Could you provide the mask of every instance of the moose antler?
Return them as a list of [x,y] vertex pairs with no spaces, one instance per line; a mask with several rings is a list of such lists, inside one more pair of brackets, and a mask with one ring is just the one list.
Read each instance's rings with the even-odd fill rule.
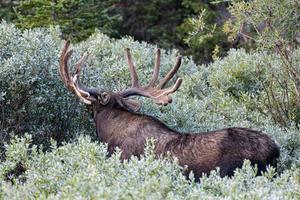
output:
[[72,49],[69,49],[70,43],[70,41],[66,41],[61,54],[60,60],[59,73],[62,79],[62,80],[68,88],[70,90],[78,96],[84,103],[89,104],[96,100],[95,98],[90,95],[90,93],[96,92],[92,89],[89,89],[83,86],[80,82],[80,75],[81,69],[83,65],[87,58],[88,54],[86,53],[82,55],[82,56],[77,63],[75,67],[75,71],[73,76],[71,76],[69,72],[68,61],[73,51]]
[[156,58],[153,72],[151,80],[147,86],[140,86],[137,75],[136,71],[135,66],[132,61],[132,58],[130,53],[130,49],[127,48],[125,52],[128,62],[129,69],[131,77],[132,87],[121,92],[118,93],[125,98],[130,96],[137,95],[147,97],[152,99],[157,104],[162,105],[166,105],[172,102],[172,98],[168,95],[177,91],[180,86],[182,82],[181,78],[177,79],[174,85],[168,88],[163,88],[168,82],[174,76],[178,70],[181,64],[181,56],[177,57],[175,65],[173,67],[165,77],[159,81],[159,82],[156,86],[155,84],[158,78],[160,66],[160,49],[157,50],[156,54]]
[[[137,75],[136,71],[135,66],[132,61],[130,50],[127,48],[125,52],[128,62],[132,85],[131,88],[117,93],[126,100],[127,103],[132,102],[130,103],[134,102],[126,97],[137,95],[151,98],[157,104],[162,105],[166,105],[172,102],[172,99],[169,95],[177,91],[180,86],[182,82],[182,79],[177,79],[174,85],[168,88],[164,88],[167,83],[171,80],[178,70],[181,64],[181,56],[177,57],[176,63],[173,67],[167,74],[167,75],[156,84],[159,75],[160,63],[160,49],[157,50],[156,54],[156,58],[153,72],[151,80],[147,86],[140,86]],[[61,54],[60,60],[59,73],[63,81],[70,91],[76,94],[80,99],[82,101],[87,104],[91,104],[96,101],[97,101],[96,96],[101,93],[97,90],[84,87],[80,82],[80,73],[84,63],[86,61],[88,54],[84,53],[75,66],[75,70],[72,77],[69,72],[68,61],[73,51],[69,49],[70,43],[69,41],[66,41]]]

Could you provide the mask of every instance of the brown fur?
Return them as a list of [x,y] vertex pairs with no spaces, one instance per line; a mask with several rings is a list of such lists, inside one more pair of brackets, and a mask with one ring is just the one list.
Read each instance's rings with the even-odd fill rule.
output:
[[113,153],[115,148],[118,147],[122,150],[121,159],[128,159],[132,156],[139,156],[143,154],[145,143],[148,138],[153,138],[156,140],[155,153],[159,156],[164,156],[168,153],[177,158],[181,166],[188,166],[187,172],[192,170],[198,180],[203,173],[207,173],[219,166],[221,176],[231,176],[236,168],[242,166],[244,159],[249,159],[253,164],[257,164],[260,171],[264,171],[267,165],[276,165],[276,159],[279,155],[279,150],[274,141],[269,138],[266,134],[246,128],[228,128],[204,133],[194,134],[185,133],[181,134],[169,128],[157,119],[152,117],[131,112],[124,109],[116,102],[117,95],[113,94],[110,101],[106,106],[99,104],[94,104],[93,110],[95,123],[98,137],[101,141],[108,144],[108,150],[110,154]]

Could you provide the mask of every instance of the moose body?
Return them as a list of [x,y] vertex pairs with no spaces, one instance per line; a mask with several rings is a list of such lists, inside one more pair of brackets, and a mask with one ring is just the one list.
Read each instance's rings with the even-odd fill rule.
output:
[[108,144],[108,150],[111,155],[117,146],[122,150],[121,159],[128,159],[132,156],[139,156],[143,154],[145,143],[148,138],[154,138],[156,142],[154,151],[156,155],[161,156],[170,155],[177,158],[180,165],[188,167],[186,173],[187,174],[192,170],[197,181],[203,173],[209,174],[209,172],[219,166],[221,176],[232,176],[235,169],[242,166],[244,159],[250,160],[252,164],[257,164],[259,172],[265,171],[267,165],[276,166],[276,159],[279,155],[279,151],[277,146],[274,141],[270,139],[267,135],[260,132],[244,128],[227,128],[210,132],[193,134],[185,133],[179,133],[169,128],[157,119],[150,116],[133,113],[115,108],[105,108],[102,110],[95,109],[94,114],[94,119],[96,126],[98,138],[103,142]]
[[156,103],[160,105],[166,105],[172,102],[172,98],[168,95],[173,93],[180,87],[182,80],[178,79],[172,87],[168,88],[163,88],[166,84],[174,75],[177,71],[181,63],[180,56],[174,66],[168,74],[156,86],[158,75],[160,60],[160,51],[157,52],[153,75],[149,84],[143,87],[139,85],[135,67],[131,59],[129,49],[126,50],[130,73],[132,80],[132,87],[124,91],[118,93],[86,88],[81,85],[79,78],[81,67],[87,56],[83,55],[76,67],[74,76],[70,76],[67,62],[73,50],[68,50],[70,42],[66,42],[61,56],[59,71],[62,79],[69,89],[77,95],[83,102],[92,106],[94,120],[96,127],[98,137],[100,141],[108,144],[108,150],[109,154],[113,153],[117,146],[122,150],[121,159],[128,159],[132,156],[139,156],[143,154],[145,145],[147,139],[151,138],[155,139],[155,147],[154,151],[157,156],[163,156],[170,155],[177,158],[180,166],[187,166],[186,175],[192,170],[197,181],[204,173],[208,174],[212,170],[219,166],[221,176],[231,176],[236,168],[241,167],[245,159],[250,160],[252,164],[257,164],[259,172],[264,171],[268,165],[276,166],[276,160],[279,156],[279,149],[275,142],[265,134],[258,131],[245,128],[227,128],[219,130],[196,134],[180,133],[169,128],[156,118],[149,116],[136,113],[141,105],[137,100],[128,98],[135,95],[151,98]]

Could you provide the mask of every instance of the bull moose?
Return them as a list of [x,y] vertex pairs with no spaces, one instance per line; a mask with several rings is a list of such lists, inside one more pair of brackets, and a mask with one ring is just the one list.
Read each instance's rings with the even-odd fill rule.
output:
[[183,80],[178,78],[173,86],[165,88],[166,85],[178,70],[181,64],[181,57],[177,57],[175,64],[165,77],[157,81],[160,68],[160,49],[157,50],[153,73],[152,77],[148,85],[142,87],[139,83],[137,74],[131,56],[129,48],[125,50],[130,72],[132,86],[130,88],[120,92],[115,92],[104,90],[91,89],[83,86],[80,81],[80,72],[88,54],[84,54],[77,63],[73,75],[69,74],[68,61],[72,53],[69,40],[64,45],[60,59],[59,73],[63,81],[67,88],[77,95],[82,102],[91,106],[97,134],[100,141],[108,144],[108,151],[111,155],[118,146],[121,150],[121,160],[128,159],[132,156],[141,156],[144,152],[144,148],[147,138],[153,138],[156,140],[154,151],[157,156],[163,156],[170,155],[178,159],[178,163],[182,166],[187,166],[187,173],[193,171],[195,177],[198,181],[204,172],[207,174],[212,170],[219,166],[221,176],[229,176],[233,175],[235,169],[242,166],[244,159],[248,159],[253,164],[257,164],[259,172],[266,170],[267,165],[276,166],[276,160],[279,156],[279,149],[275,142],[264,133],[246,128],[232,127],[198,134],[180,133],[167,127],[164,123],[153,117],[137,113],[142,104],[139,101],[128,97],[135,96],[141,96],[149,98],[159,105],[169,105],[172,101],[171,94],[178,90]]

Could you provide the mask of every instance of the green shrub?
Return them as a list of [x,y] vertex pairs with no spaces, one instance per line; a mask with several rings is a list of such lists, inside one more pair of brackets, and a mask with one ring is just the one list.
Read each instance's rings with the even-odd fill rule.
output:
[[[299,10],[299,2],[294,0],[284,0],[280,1],[274,0],[267,1],[261,0],[254,0],[252,1],[233,1],[229,8],[229,12],[233,17],[227,21],[224,27],[224,31],[229,35],[229,38],[243,38],[248,43],[252,42],[255,46],[256,52],[263,56],[261,58],[265,59],[265,63],[261,64],[261,68],[265,69],[268,75],[268,79],[264,85],[264,89],[266,93],[268,110],[272,115],[273,119],[283,125],[288,126],[291,119],[299,124],[300,116],[300,82],[299,53],[299,41],[300,31],[299,19],[300,15]],[[275,61],[269,61],[268,58],[275,59]]]
[[[247,110],[260,112],[264,115],[271,116],[274,121],[282,125],[287,126],[291,123],[299,123],[299,119],[300,111],[297,102],[297,96],[294,92],[294,85],[292,79],[287,79],[283,60],[277,54],[268,54],[267,52],[247,53],[242,49],[240,50],[230,50],[224,59],[218,60],[209,66],[210,73],[208,80],[212,88],[211,90],[219,95],[227,95],[247,107]],[[300,50],[295,50],[293,58],[298,67],[300,63],[297,59],[299,55]]]
[[77,130],[79,121],[83,117],[80,113],[80,106],[76,106],[79,102],[72,98],[59,80],[57,74],[57,70],[61,41],[58,37],[58,33],[53,30],[40,29],[28,30],[22,32],[11,25],[2,22],[0,25],[0,53],[1,61],[0,74],[1,114],[0,120],[1,122],[1,147],[10,134],[22,134],[25,132],[35,133],[34,141],[38,143],[42,143],[48,140],[52,137],[60,141],[67,138],[72,137],[73,134],[69,134],[71,130]]
[[226,35],[223,31],[222,25],[229,17],[226,8],[225,4],[221,4],[217,6],[212,2],[209,6],[200,8],[198,8],[197,13],[197,18],[195,15],[191,16],[184,21],[179,28],[184,34],[184,42],[190,47],[184,52],[189,55],[192,55],[194,60],[198,63],[209,63],[218,57],[224,57],[229,49],[234,46],[233,42],[229,42]]
[[[132,157],[130,161],[120,162],[120,152],[116,152],[112,157],[106,158],[107,153],[105,145],[93,142],[87,137],[79,137],[76,142],[57,147],[55,143],[52,144],[51,152],[44,153],[35,146],[29,147],[30,137],[26,139],[15,138],[11,145],[7,146],[7,157],[6,161],[1,163],[0,172],[1,180],[0,184],[1,198],[8,199],[30,199],[34,198],[41,199],[134,199],[216,199],[299,199],[300,173],[300,168],[295,166],[281,174],[274,177],[275,173],[273,169],[269,169],[263,176],[255,177],[256,170],[250,166],[250,162],[246,161],[242,169],[236,170],[235,175],[231,178],[219,178],[218,171],[214,171],[209,177],[205,176],[201,179],[201,183],[196,183],[192,181],[188,181],[181,173],[181,168],[174,162],[170,160],[156,159],[153,153],[153,143],[149,142],[147,146],[145,156],[140,159]],[[3,181],[3,177],[7,176],[7,172],[11,169],[12,163],[17,164],[21,158],[25,169],[23,173],[18,176],[13,174],[9,177],[11,181]],[[12,157],[9,155],[17,155]]]
[[[184,58],[183,66],[177,75],[184,79],[183,85],[175,95],[172,105],[160,108],[149,100],[141,98],[144,105],[141,112],[157,117],[171,127],[179,131],[198,133],[230,126],[239,126],[252,128],[264,131],[279,144],[281,152],[278,167],[278,176],[270,179],[274,174],[272,170],[261,177],[254,178],[256,172],[246,163],[242,170],[238,170],[233,178],[221,178],[215,173],[202,179],[200,184],[190,183],[181,175],[181,168],[171,161],[155,160],[150,152],[140,160],[134,158],[128,162],[120,163],[119,152],[110,158],[106,158],[106,148],[104,144],[92,142],[87,138],[80,136],[76,142],[69,141],[81,134],[95,135],[95,131],[88,113],[75,97],[70,93],[59,79],[57,68],[62,41],[58,37],[59,31],[50,29],[37,29],[22,31],[16,29],[13,25],[2,22],[0,26],[0,102],[1,106],[0,125],[1,145],[3,152],[0,167],[0,191],[1,198],[78,198],[119,198],[184,199],[214,198],[259,199],[296,199],[299,188],[300,144],[299,130],[295,124],[290,122],[288,127],[283,128],[272,120],[272,115],[260,111],[264,106],[264,85],[269,76],[268,71],[257,71],[262,64],[268,63],[280,78],[280,61],[276,57],[258,53],[250,54],[242,50],[231,50],[227,57],[208,66],[197,66],[188,58]],[[130,81],[127,63],[124,57],[124,47],[130,47],[142,83],[146,83],[151,76],[156,46],[137,42],[130,38],[114,40],[100,33],[96,33],[87,40],[74,46],[75,50],[70,62],[71,67],[85,50],[91,54],[83,71],[84,76],[82,80],[85,85],[116,91],[126,88]],[[164,74],[173,66],[177,52],[162,50],[162,74]],[[13,135],[23,135],[28,131],[28,136],[11,139]],[[282,92],[279,87],[278,96]],[[63,140],[69,142],[62,145]],[[55,140],[50,143],[50,137]]]
[[[204,9],[197,18],[195,17],[189,19],[190,28],[187,40],[190,43],[191,49],[200,45],[205,46],[206,51],[212,51],[210,43],[212,39],[220,39],[216,44],[225,43],[219,46],[211,53],[215,61],[220,53],[229,46],[241,46],[247,49],[249,53],[230,50],[227,57],[219,62],[215,62],[212,66],[216,66],[218,69],[213,69],[211,85],[212,84],[227,95],[234,96],[236,99],[241,100],[252,110],[257,110],[265,115],[270,115],[275,122],[287,127],[292,122],[299,124],[300,120],[300,87],[299,46],[300,37],[299,26],[299,2],[294,0],[271,0],[267,1],[263,0],[258,0],[244,1],[231,1],[228,7],[229,17],[223,17],[226,21],[223,26],[218,26],[208,23],[209,18]],[[228,38],[232,43],[232,45],[226,41],[224,33],[228,34]],[[229,1],[214,1],[214,3],[227,2]],[[219,67],[224,63],[225,67]]]

